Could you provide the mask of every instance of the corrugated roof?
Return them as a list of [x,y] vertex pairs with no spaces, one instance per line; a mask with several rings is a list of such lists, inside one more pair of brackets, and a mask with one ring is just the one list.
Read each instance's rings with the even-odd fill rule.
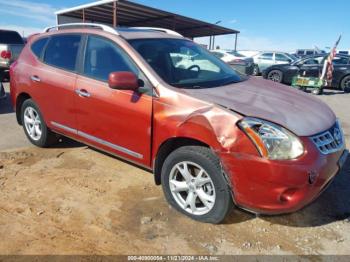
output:
[[151,27],[160,27],[174,30],[187,37],[200,37],[214,35],[234,34],[239,33],[239,31],[191,18],[165,11],[139,4],[124,0],[103,0],[88,4],[79,6],[55,12],[57,16],[63,16],[81,19],[85,16],[85,20],[108,24],[113,24],[113,19],[114,1],[117,5],[117,25],[121,26],[138,27],[136,26]]

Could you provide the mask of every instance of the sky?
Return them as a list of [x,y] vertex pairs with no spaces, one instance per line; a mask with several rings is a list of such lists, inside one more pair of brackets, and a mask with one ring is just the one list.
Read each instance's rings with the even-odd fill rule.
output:
[[[339,49],[350,50],[350,0],[263,0],[170,0],[135,0],[135,2],[213,23],[221,21],[220,25],[241,31],[238,40],[238,50],[282,50],[292,52],[299,48],[312,48],[316,46],[327,51],[326,47],[333,46],[339,35],[342,34],[342,39],[339,45]],[[58,10],[92,2],[91,0],[66,0],[54,1],[32,0],[0,0],[0,28],[7,28],[14,29],[22,34],[27,35],[41,31],[45,27],[56,23],[54,12]],[[218,36],[215,44],[225,49],[234,49],[234,36]],[[195,41],[205,44],[209,43],[208,38],[202,38]]]

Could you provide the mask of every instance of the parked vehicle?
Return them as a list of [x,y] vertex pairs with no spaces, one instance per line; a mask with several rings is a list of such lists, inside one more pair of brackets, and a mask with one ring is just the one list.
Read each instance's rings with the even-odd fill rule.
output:
[[[292,82],[293,77],[299,75],[307,77],[319,77],[322,71],[324,64],[325,59],[328,57],[328,54],[323,54],[321,55],[316,55],[298,60],[292,63],[283,65],[274,65],[266,69],[263,73],[263,77],[273,81],[290,85]],[[338,88],[346,92],[350,92],[350,57],[348,56],[337,54],[333,62],[334,70],[333,75],[332,88]]]
[[323,50],[320,50],[316,48],[312,49],[300,49],[296,50],[296,53],[295,53],[298,58],[302,58],[308,56],[316,55],[320,54],[324,54],[327,53]]
[[211,52],[217,57],[227,63],[233,68],[239,72],[248,75],[252,75],[253,73],[254,66],[254,62],[253,58],[243,56],[236,51],[224,50],[212,50]]
[[252,57],[260,53],[260,51],[254,50],[238,50],[237,52],[242,55],[248,57]]
[[3,78],[8,78],[9,68],[12,63],[16,60],[20,53],[23,48],[24,44],[22,37],[16,32],[14,31],[4,30],[0,30],[0,82],[1,82],[5,79]]
[[[312,202],[326,187],[344,164],[347,157],[342,129],[333,112],[326,104],[309,95],[273,82],[237,74],[231,67],[192,41],[168,30],[117,29],[97,24],[69,24],[46,29],[44,33],[31,37],[17,61],[11,67],[11,97],[18,121],[31,143],[40,147],[46,147],[57,141],[59,135],[69,137],[120,157],[153,172],[156,184],[161,184],[167,201],[178,211],[196,220],[213,223],[221,222],[234,204],[255,213],[274,214],[293,212]],[[182,69],[171,58],[189,53],[201,63]]]
[[341,55],[350,55],[350,49],[348,50],[338,50],[337,53]]
[[255,65],[253,72],[253,75],[258,75],[262,72],[268,67],[272,65],[279,64],[287,64],[292,62],[296,60],[297,58],[287,53],[281,52],[261,52],[253,57]]

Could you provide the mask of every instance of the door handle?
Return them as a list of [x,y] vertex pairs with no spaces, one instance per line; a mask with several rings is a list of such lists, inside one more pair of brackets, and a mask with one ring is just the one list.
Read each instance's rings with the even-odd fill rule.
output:
[[39,77],[34,75],[35,76],[31,76],[30,79],[35,82],[41,82],[40,78]]
[[78,89],[74,91],[77,92],[75,93],[81,97],[83,97],[87,98],[91,97],[91,94],[85,90],[83,89]]

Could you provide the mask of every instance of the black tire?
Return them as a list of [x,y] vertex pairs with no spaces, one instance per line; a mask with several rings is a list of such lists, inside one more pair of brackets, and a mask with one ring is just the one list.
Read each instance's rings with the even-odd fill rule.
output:
[[344,77],[341,82],[340,86],[341,90],[345,92],[345,93],[349,93],[350,91],[350,75],[348,75]]
[[260,73],[260,71],[259,66],[255,64],[254,66],[252,75],[254,76],[258,76]]
[[322,95],[323,93],[323,89],[321,88],[315,88],[312,90],[312,94],[317,95]]
[[[162,168],[161,177],[164,194],[169,204],[180,212],[193,219],[201,222],[218,224],[223,221],[226,216],[233,206],[233,202],[230,188],[225,178],[224,177],[220,162],[217,156],[208,148],[200,146],[184,146],[171,153],[166,159]],[[215,195],[216,195],[214,203],[211,209],[208,213],[201,215],[195,215],[190,213],[184,209],[178,204],[173,195],[170,188],[170,182],[169,178],[173,169],[178,164],[184,161],[192,162],[203,168],[210,178],[215,190]],[[199,196],[195,196],[195,201],[199,200]],[[188,197],[189,191],[186,192]]]
[[283,75],[282,71],[278,70],[272,70],[270,71],[269,71],[267,75],[267,79],[268,79],[275,82],[280,83],[283,81]]
[[[32,99],[29,99],[23,102],[21,109],[21,119],[23,128],[26,135],[29,141],[36,146],[44,148],[58,142],[58,136],[49,129],[46,124],[41,113],[39,108],[36,104]],[[40,120],[41,124],[41,135],[39,139],[38,140],[34,140],[29,133],[26,127],[25,122],[24,115],[27,108],[34,108]]]

